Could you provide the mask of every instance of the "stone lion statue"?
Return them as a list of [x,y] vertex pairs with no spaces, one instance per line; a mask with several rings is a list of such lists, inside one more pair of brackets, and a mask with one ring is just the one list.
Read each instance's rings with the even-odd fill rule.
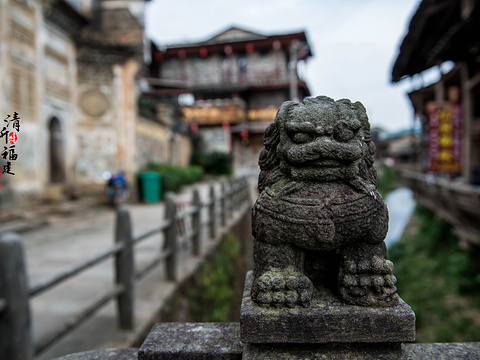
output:
[[264,139],[264,147],[259,158],[260,172],[258,186],[260,194],[252,210],[252,224],[254,239],[254,280],[251,293],[253,300],[259,305],[281,307],[308,306],[317,288],[332,292],[347,304],[367,306],[395,306],[398,301],[392,262],[386,259],[386,247],[384,241],[388,226],[388,210],[376,188],[376,172],[373,166],[375,151],[375,146],[370,137],[370,127],[366,111],[361,103],[344,99],[336,101],[323,95],[297,103],[289,101],[282,104],[273,123],[266,128]]

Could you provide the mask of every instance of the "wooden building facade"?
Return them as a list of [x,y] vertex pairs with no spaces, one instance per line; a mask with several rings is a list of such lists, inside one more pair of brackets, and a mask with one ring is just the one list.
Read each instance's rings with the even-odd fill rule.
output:
[[[392,71],[392,83],[410,77],[421,77],[420,73],[437,66],[441,75],[439,81],[431,85],[419,88],[409,93],[416,120],[421,121],[424,141],[421,152],[423,174],[415,173],[404,173],[414,191],[418,202],[428,207],[445,220],[453,224],[465,247],[480,247],[480,229],[478,225],[480,218],[480,26],[480,0],[422,0],[410,23],[408,32],[404,39]],[[449,71],[441,71],[448,64]]]
[[310,94],[307,84],[298,76],[297,67],[298,63],[312,56],[305,32],[301,32],[278,35],[264,35],[236,27],[232,27],[205,41],[195,43],[175,44],[162,48],[152,43],[152,63],[145,77],[149,87],[142,92],[142,96],[164,101],[170,99],[175,102],[179,95],[189,94],[193,101],[182,105],[183,122],[189,125],[191,132],[198,132],[203,139],[203,151],[217,150],[234,154],[236,168],[257,168],[258,155],[263,145],[263,134],[266,126],[273,120],[280,105],[287,99],[301,100]]

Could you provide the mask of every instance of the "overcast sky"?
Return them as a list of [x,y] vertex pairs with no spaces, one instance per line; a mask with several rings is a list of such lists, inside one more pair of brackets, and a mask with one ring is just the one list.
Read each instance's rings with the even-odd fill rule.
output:
[[146,19],[147,36],[160,45],[205,40],[234,25],[240,27],[267,35],[301,31],[305,31],[313,53],[302,72],[313,96],[326,95],[335,99],[348,98],[354,101],[361,101],[366,107],[372,126],[380,126],[390,131],[395,131],[410,127],[412,120],[412,109],[406,94],[411,88],[409,79],[395,86],[390,83],[392,66],[398,54],[398,48],[406,33],[411,19],[420,2],[419,0],[256,0],[153,0],[147,4]]

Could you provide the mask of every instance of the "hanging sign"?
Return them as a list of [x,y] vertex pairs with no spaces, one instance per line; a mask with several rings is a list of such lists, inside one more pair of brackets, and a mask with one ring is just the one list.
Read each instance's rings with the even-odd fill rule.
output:
[[428,113],[428,134],[429,138],[428,147],[428,164],[429,170],[437,172],[461,172],[461,166],[462,132],[462,117],[460,104],[451,104],[444,106],[431,106]]

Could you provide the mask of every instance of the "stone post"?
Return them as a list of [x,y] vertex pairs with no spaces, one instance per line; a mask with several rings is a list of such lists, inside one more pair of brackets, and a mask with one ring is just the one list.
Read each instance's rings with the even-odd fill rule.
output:
[[0,234],[0,299],[4,305],[3,311],[0,309],[0,359],[19,360],[29,360],[33,358],[33,345],[31,331],[30,309],[28,295],[28,280],[22,243],[22,239],[17,234],[11,233]]
[[227,212],[229,215],[229,217],[232,217],[234,212],[235,207],[234,207],[233,188],[234,181],[233,179],[229,179],[227,185]]
[[119,325],[120,329],[128,330],[133,329],[134,325],[134,258],[130,215],[126,204],[121,204],[117,210],[116,222],[115,243],[122,244],[123,248],[115,257],[116,279],[116,284],[123,286],[123,291],[117,298]]
[[201,249],[201,234],[202,236],[201,227],[201,212],[202,214],[201,202],[198,188],[196,188],[193,193],[193,205],[196,209],[192,216],[193,241],[193,255],[200,255]]
[[215,189],[213,183],[211,183],[209,189],[209,199],[210,203],[209,208],[209,234],[210,240],[211,240],[215,239],[216,235],[216,206]]
[[252,231],[254,238],[254,270],[247,275],[241,311],[241,339],[244,344],[243,359],[302,359],[307,358],[350,359],[397,359],[402,357],[402,343],[415,341],[415,314],[396,292],[393,264],[386,258],[385,238],[388,225],[388,210],[376,188],[374,162],[375,146],[370,138],[370,125],[363,105],[345,100],[335,101],[327,97],[318,97],[298,103],[287,101],[280,108],[274,122],[266,129],[264,142],[265,148],[260,155],[259,196],[252,210]]
[[166,197],[166,209],[165,218],[169,221],[169,225],[165,232],[165,243],[164,247],[169,253],[166,259],[166,267],[167,279],[171,281],[177,281],[178,275],[178,266],[177,261],[178,255],[177,246],[177,235],[176,212],[175,198],[174,194],[169,193]]
[[221,220],[221,224],[223,227],[226,226],[227,211],[226,206],[226,186],[225,181],[222,181],[221,184],[221,193],[220,204]]

